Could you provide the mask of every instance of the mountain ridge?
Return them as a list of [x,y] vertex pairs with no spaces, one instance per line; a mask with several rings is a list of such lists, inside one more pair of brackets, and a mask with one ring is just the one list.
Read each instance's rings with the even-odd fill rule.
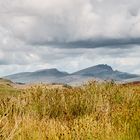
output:
[[89,80],[108,80],[123,81],[127,81],[127,79],[131,80],[132,79],[139,79],[140,75],[135,74],[131,74],[124,72],[119,71],[117,70],[113,70],[112,67],[106,64],[100,64],[95,66],[94,66],[83,69],[70,74],[70,73],[65,72],[63,71],[59,71],[59,70],[55,68],[49,69],[45,69],[39,70],[32,72],[26,72],[9,75],[2,78],[4,78],[8,79],[14,82],[21,83],[35,83],[39,82],[50,83],[55,83],[70,84],[81,83],[85,82]]

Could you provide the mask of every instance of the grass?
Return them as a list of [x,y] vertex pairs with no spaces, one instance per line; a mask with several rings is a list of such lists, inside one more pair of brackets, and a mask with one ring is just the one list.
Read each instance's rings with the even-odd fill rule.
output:
[[4,79],[0,78],[0,99],[6,97],[4,96],[8,97],[7,96],[15,95],[19,95],[19,93],[20,91],[14,88],[13,87],[13,83],[9,80]]
[[7,94],[7,96],[0,96],[0,140],[139,140],[140,138],[140,85],[119,85],[112,83],[104,83],[100,84],[95,82],[91,82],[86,85],[79,87],[68,87],[49,89],[44,85],[40,85],[32,87],[26,90],[22,90],[20,94],[17,95],[17,91],[14,89],[16,93]]

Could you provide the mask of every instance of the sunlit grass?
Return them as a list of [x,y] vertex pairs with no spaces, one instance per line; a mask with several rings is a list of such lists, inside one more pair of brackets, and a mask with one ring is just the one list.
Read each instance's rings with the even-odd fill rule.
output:
[[85,86],[79,87],[68,87],[61,88],[49,89],[44,85],[35,86],[27,90],[23,90],[18,96],[13,93],[4,97],[0,97],[0,140],[54,140],[120,140],[139,140],[140,138],[140,86],[132,85],[125,86],[112,83],[104,83],[100,84],[95,82],[91,82]]
[[11,81],[0,78],[0,98],[4,98],[6,96],[7,97],[8,96],[15,95],[19,95],[19,93],[20,91],[14,88],[13,88],[12,84],[13,84]]

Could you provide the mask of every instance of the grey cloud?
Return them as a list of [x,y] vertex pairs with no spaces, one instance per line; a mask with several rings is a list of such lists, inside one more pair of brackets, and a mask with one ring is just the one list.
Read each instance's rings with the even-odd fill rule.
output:
[[106,63],[116,68],[124,71],[140,73],[140,60],[139,62],[140,48],[140,1],[138,0],[88,0],[16,0],[0,0],[0,75],[2,75],[22,71],[30,71],[42,68],[55,67],[63,70],[65,69],[70,72],[78,70],[82,68],[101,63]]
[[[117,0],[119,1],[111,0],[107,1],[103,0],[102,1],[96,0],[66,0],[68,1],[62,0],[57,1],[55,0],[50,1],[48,0],[30,0],[32,1],[22,0],[21,1],[15,0],[11,1],[8,0],[0,2],[5,6],[1,7],[2,15],[1,21],[5,27],[12,31],[15,36],[16,37],[26,42],[31,45],[38,44],[42,45],[43,44],[51,44],[48,42],[57,42],[58,44],[70,42],[69,44],[73,44],[74,41],[81,45],[79,42],[81,40],[91,40],[96,39],[100,40],[102,38],[106,41],[101,43],[95,42],[92,43],[100,47],[103,44],[111,46],[114,41],[114,43],[125,44],[140,43],[136,40],[139,38],[140,32],[139,26],[140,20],[140,11],[139,13],[140,2],[137,0]],[[105,39],[108,38],[107,42]],[[11,19],[9,23],[9,18]],[[112,38],[115,38],[113,41]],[[125,38],[129,38],[128,40]]]
[[2,60],[1,58],[0,63],[0,65],[6,65],[10,64],[10,62],[6,60]]
[[44,46],[48,45],[53,47],[60,48],[72,49],[77,48],[116,48],[114,49],[120,48],[124,49],[134,47],[134,45],[139,45],[140,43],[140,38],[126,38],[110,39],[105,39],[99,38],[101,39],[93,40],[84,40],[69,42],[41,42],[43,41],[39,42],[38,43],[38,39],[36,42],[32,42],[32,45],[36,46],[40,45],[38,46]]

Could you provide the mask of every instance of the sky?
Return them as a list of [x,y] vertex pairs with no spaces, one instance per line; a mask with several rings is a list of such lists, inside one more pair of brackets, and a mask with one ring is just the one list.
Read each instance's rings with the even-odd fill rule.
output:
[[56,68],[60,70],[70,72],[70,73],[81,69],[99,64],[107,64],[113,67],[113,69],[133,73],[140,74],[140,0],[0,0],[0,76],[2,76],[20,72],[30,71],[34,71],[39,69]]

